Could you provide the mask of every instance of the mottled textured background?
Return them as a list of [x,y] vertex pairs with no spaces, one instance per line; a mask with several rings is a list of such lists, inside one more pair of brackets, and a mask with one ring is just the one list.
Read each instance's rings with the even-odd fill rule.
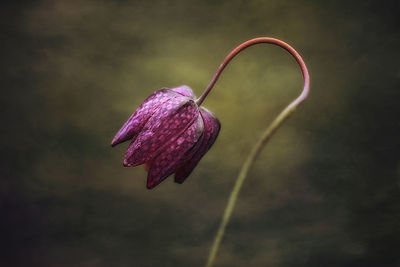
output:
[[120,126],[144,99],[156,89],[188,84],[199,96],[224,56],[242,41],[259,36],[278,37],[294,46],[304,57],[312,76],[312,90],[309,98],[274,136],[252,169],[242,191],[217,259],[217,266],[399,266],[400,228],[400,104],[400,57],[399,6],[398,1],[238,1],[169,1],[165,0],[149,1],[55,1],[2,1],[0,11],[1,90],[0,235],[0,266],[105,266],[203,266],[229,194],[241,164],[262,131],[274,117],[302,88],[301,74],[294,60],[283,49],[262,44],[246,50],[230,64],[203,105],[215,113],[222,122],[222,129],[216,143],[183,185],[175,184],[170,177],[154,190],[145,189],[146,172],[143,167],[122,168],[122,160],[126,145],[110,148],[109,143]]

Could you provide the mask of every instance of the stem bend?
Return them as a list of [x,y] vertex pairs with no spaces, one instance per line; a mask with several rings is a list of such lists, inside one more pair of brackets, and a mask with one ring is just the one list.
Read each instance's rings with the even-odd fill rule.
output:
[[200,97],[196,102],[200,106],[214,86],[222,72],[230,61],[238,54],[243,50],[251,46],[262,43],[267,43],[275,45],[281,47],[287,51],[295,58],[297,62],[300,66],[304,80],[304,87],[298,101],[301,102],[307,97],[309,90],[309,86],[310,80],[308,71],[305,63],[302,58],[296,50],[288,44],[278,39],[266,37],[259,37],[247,41],[238,46],[229,53],[220,65],[217,70],[206,89]]

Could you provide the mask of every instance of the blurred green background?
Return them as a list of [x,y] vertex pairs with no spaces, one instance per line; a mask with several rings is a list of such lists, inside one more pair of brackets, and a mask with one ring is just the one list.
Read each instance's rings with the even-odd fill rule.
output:
[[217,266],[399,266],[400,230],[400,107],[399,6],[398,1],[210,1],[143,1],[57,1],[3,1],[1,5],[1,108],[0,225],[0,266],[203,266],[229,194],[242,163],[264,128],[302,89],[301,73],[294,60],[282,49],[268,45],[258,45],[243,52],[228,66],[212,92],[203,104],[217,115],[222,123],[222,129],[216,143],[183,185],[176,184],[169,178],[153,190],[145,189],[146,173],[143,167],[123,168],[122,161],[127,143],[112,149],[109,144],[113,136],[127,118],[148,95],[160,88],[188,84],[199,96],[223,58],[237,45],[250,38],[261,36],[280,38],[295,47],[302,55],[308,65],[312,81],[310,97],[274,136],[253,167],[245,184],[217,258]]

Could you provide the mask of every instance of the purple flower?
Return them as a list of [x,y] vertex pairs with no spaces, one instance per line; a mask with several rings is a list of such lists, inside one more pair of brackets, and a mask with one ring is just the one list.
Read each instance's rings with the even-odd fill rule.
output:
[[220,123],[213,113],[203,107],[199,107],[196,103],[195,96],[191,88],[187,86],[182,86],[172,89],[161,89],[155,92],[147,98],[121,128],[110,144],[113,146],[131,139],[131,144],[130,144],[125,155],[123,166],[130,167],[145,164],[148,170],[147,188],[153,188],[173,173],[175,173],[175,182],[182,183],[189,175],[203,156],[208,151],[215,141],[218,135],[220,128]]

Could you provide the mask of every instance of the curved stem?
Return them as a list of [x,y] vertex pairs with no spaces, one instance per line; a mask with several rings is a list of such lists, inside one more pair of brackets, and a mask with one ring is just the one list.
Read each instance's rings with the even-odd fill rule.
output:
[[238,46],[233,50],[229,53],[220,65],[217,70],[206,89],[200,97],[196,102],[200,106],[206,97],[214,86],[220,75],[227,65],[235,56],[248,47],[258,44],[263,43],[267,43],[279,46],[283,48],[291,54],[295,58],[297,62],[300,66],[304,80],[304,86],[303,90],[301,94],[295,101],[297,100],[301,102],[307,97],[309,90],[309,83],[310,83],[308,71],[306,66],[303,60],[296,50],[288,44],[278,39],[266,37],[259,37],[247,41]]
[[266,129],[257,143],[245,161],[241,169],[229,198],[228,203],[225,209],[222,220],[210,251],[206,266],[209,267],[213,266],[214,262],[226,228],[231,216],[241,188],[251,166],[263,148],[280,125],[293,113],[297,106],[303,102],[308,97],[310,80],[308,71],[306,65],[301,57],[296,50],[286,43],[277,39],[265,37],[260,37],[245,42],[234,49],[224,60],[217,70],[217,71],[210,83],[202,95],[197,101],[197,105],[201,105],[205,98],[214,86],[222,71],[226,66],[239,52],[248,47],[260,43],[268,43],[280,46],[286,50],[295,58],[301,69],[304,80],[304,85],[303,90],[300,95],[285,108],[273,121]]

